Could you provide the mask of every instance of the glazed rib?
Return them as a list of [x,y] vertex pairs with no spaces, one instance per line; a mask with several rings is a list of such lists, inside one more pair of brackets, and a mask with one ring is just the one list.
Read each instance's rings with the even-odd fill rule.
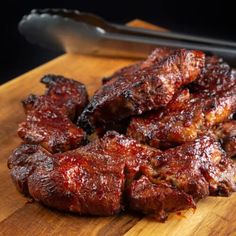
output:
[[[139,144],[134,140],[128,139],[116,133],[108,133],[103,139],[95,141],[85,146],[75,150],[53,155],[47,152],[40,146],[28,144],[24,144],[16,149],[10,157],[8,163],[11,170],[11,176],[19,191],[31,196],[36,200],[41,202],[46,205],[60,210],[76,212],[81,214],[100,215],[111,215],[117,213],[123,209],[123,202],[122,197],[125,186],[125,170],[130,182],[134,178],[141,165],[146,163],[152,156],[154,157],[159,151]],[[126,162],[129,163],[125,168]]]
[[215,56],[207,56],[206,59],[205,67],[203,68],[202,72],[198,78],[189,85],[190,90],[193,92],[202,93],[206,93],[212,96],[214,94],[219,93],[217,92],[228,90],[231,86],[235,86],[236,82],[236,78],[235,71],[231,69],[227,63],[222,60],[222,59]]
[[[211,138],[206,136],[173,149],[164,152],[139,144],[134,140],[114,132],[109,132],[104,137],[78,149],[59,154],[50,154],[41,147],[36,145],[25,144],[17,148],[10,157],[8,163],[14,183],[20,191],[31,196],[36,200],[46,205],[60,210],[76,212],[80,214],[101,215],[112,215],[119,212],[123,209],[127,208],[147,214],[153,214],[160,220],[164,220],[169,213],[194,207],[197,201],[209,195],[218,195],[227,196],[235,190],[235,164],[229,159],[225,155],[219,144]],[[125,203],[123,199],[129,200]]]
[[73,121],[76,121],[77,117],[81,114],[83,110],[88,103],[88,96],[85,85],[77,81],[70,79],[68,79],[62,76],[54,75],[45,75],[41,80],[42,83],[46,85],[47,89],[44,96],[51,100],[50,101],[54,103],[56,107],[62,109],[63,114],[67,114],[69,118]]
[[147,214],[153,214],[160,220],[165,220],[169,212],[171,212],[186,209],[193,207],[194,208],[197,201],[209,195],[214,195],[227,196],[236,190],[235,179],[235,165],[233,161],[227,158],[219,143],[214,141],[214,139],[207,136],[203,136],[195,141],[183,144],[184,145],[163,152],[152,161],[152,169],[147,169],[144,174],[140,179],[133,181],[129,189],[129,203],[131,208],[137,211],[145,212]]
[[88,96],[84,85],[79,82],[62,77],[60,76],[48,75],[42,78],[41,82],[47,85],[48,89],[44,95],[39,96],[31,95],[22,102],[26,113],[26,120],[19,125],[18,134],[26,143],[40,144],[41,145],[50,152],[54,153],[57,152],[61,152],[75,148],[85,141],[86,136],[84,131],[80,128],[76,126],[73,122],[82,111],[88,102]]
[[159,148],[166,148],[181,144],[182,143],[196,139],[200,135],[208,133],[215,129],[214,126],[228,119],[235,112],[236,106],[236,98],[235,94],[236,90],[235,82],[236,82],[235,72],[231,70],[227,64],[220,59],[214,56],[210,57],[206,57],[206,65],[197,79],[187,86],[191,90],[191,94],[188,89],[179,90],[175,95],[168,105],[162,111],[154,111],[147,115],[142,117],[137,117],[132,119],[127,131],[128,136],[135,138],[141,142]]
[[115,73],[113,78],[102,86],[95,94],[90,102],[81,115],[78,122],[79,125],[89,131],[93,130],[98,127],[99,129],[106,130],[106,127],[112,127],[112,125],[132,115],[136,115],[141,114],[147,111],[154,110],[164,106],[171,100],[178,88],[193,81],[199,75],[204,64],[204,53],[197,51],[190,51],[182,49],[181,50],[177,50],[166,58],[155,63],[155,60],[148,59],[148,61],[143,62],[144,68],[139,68],[132,73],[126,71]]

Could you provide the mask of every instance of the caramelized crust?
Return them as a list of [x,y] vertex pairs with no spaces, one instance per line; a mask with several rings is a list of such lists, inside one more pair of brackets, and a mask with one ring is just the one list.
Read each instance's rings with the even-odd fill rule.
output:
[[[16,149],[9,158],[8,163],[13,181],[20,191],[31,196],[36,200],[46,205],[60,210],[76,212],[80,214],[101,215],[112,215],[119,212],[126,207],[146,214],[153,214],[160,220],[164,220],[169,213],[194,207],[197,201],[209,195],[216,195],[227,196],[235,190],[235,164],[227,158],[217,142],[206,136],[193,142],[187,143],[182,146],[163,152],[140,144],[136,141],[114,132],[109,132],[101,139],[96,140],[86,146],[60,154],[50,154],[40,146],[29,144],[24,144]],[[123,203],[123,198],[129,201]]]
[[159,151],[139,144],[134,140],[128,139],[116,133],[110,132],[103,139],[95,141],[81,148],[60,154],[50,154],[40,146],[29,144],[24,144],[16,149],[9,158],[8,165],[11,170],[11,175],[13,180],[19,191],[31,196],[36,200],[41,202],[46,205],[61,210],[76,212],[81,214],[100,215],[112,215],[122,210],[123,206],[122,197],[125,186],[125,170],[130,183],[139,170],[140,166],[145,165],[151,157],[154,157]]
[[[109,78],[105,78],[102,86],[96,93],[88,105],[88,97],[84,84],[59,76],[47,75],[40,81],[48,86],[46,93],[40,96],[30,95],[23,103],[27,119],[19,125],[18,133],[25,143],[15,149],[8,160],[8,166],[14,183],[19,191],[45,205],[56,209],[86,215],[97,215],[104,216],[113,215],[127,209],[153,215],[160,221],[165,221],[170,213],[195,207],[198,201],[209,196],[227,196],[236,191],[236,165],[230,157],[236,156],[236,122],[233,115],[236,111],[236,97],[235,74],[226,63],[214,56],[205,58],[203,53],[195,50],[157,48],[146,60],[124,68],[116,72]],[[99,135],[110,129],[125,131],[131,118],[127,133],[129,138],[114,131],[107,132],[102,138],[98,138],[84,146],[80,146],[86,139],[86,133],[74,124],[75,120],[89,132],[96,130]]]
[[118,79],[120,76],[125,77],[129,77],[131,76],[139,70],[142,69],[147,68],[155,64],[159,64],[160,62],[164,60],[169,56],[174,53],[174,50],[169,48],[156,48],[147,58],[146,60],[139,62],[135,64],[129,65],[131,66],[124,67],[114,73],[111,77],[107,77],[102,80],[103,84],[107,83],[109,81]]
[[65,77],[51,75],[47,75],[40,80],[47,85],[48,89],[45,94],[41,96],[31,95],[22,102],[26,113],[26,120],[19,125],[18,134],[26,143],[40,144],[51,153],[60,152],[76,148],[85,141],[85,132],[80,128],[76,126],[73,122],[87,104],[88,100],[88,96],[84,85],[76,81],[64,78]]
[[210,195],[228,196],[232,192],[236,191],[236,186],[235,182],[236,172],[234,161],[228,159],[218,143],[212,138],[205,136],[192,142],[186,143],[181,146],[163,152],[154,159],[152,161],[152,169],[143,170],[143,175],[140,179],[133,181],[129,188],[129,207],[134,210],[143,212],[147,214],[154,214],[159,221],[163,221],[167,218],[168,213],[190,208],[194,208],[197,201]]
[[235,157],[236,155],[236,120],[229,120],[225,122],[220,124],[215,128],[214,132],[217,137],[221,140],[222,144],[223,147],[226,152],[228,157],[231,158]]
[[[152,146],[159,148],[166,148],[181,144],[182,143],[193,140],[203,134],[215,132],[215,127],[214,126],[228,119],[236,110],[236,99],[235,72],[231,70],[229,66],[220,59],[214,56],[206,58],[206,64],[200,76],[188,86],[192,93],[185,89],[178,92],[176,94],[167,106],[162,111],[154,111],[145,116],[133,118],[127,131],[128,136],[135,138],[143,143],[147,143]],[[219,135],[217,138],[221,138]]]
[[222,59],[215,56],[207,56],[206,59],[205,67],[204,67],[200,76],[194,81],[189,85],[191,91],[199,93],[201,90],[201,93],[206,93],[210,95],[212,95],[219,92],[219,91],[223,91],[227,90],[232,86],[234,86],[236,82],[236,78],[235,71],[231,70],[231,69],[228,64],[223,61]]
[[146,143],[154,147],[161,148],[168,148],[185,142],[194,140],[201,135],[211,132],[214,126],[228,119],[236,110],[236,86],[226,91],[221,91],[214,95],[210,96],[206,94],[190,94],[188,90],[181,90],[167,106],[161,111],[155,111],[150,114],[140,117],[135,117],[132,119],[127,131],[127,135],[143,143]]
[[136,115],[165,106],[171,99],[180,86],[190,83],[198,77],[204,64],[204,53],[197,51],[190,51],[182,49],[176,51],[163,60],[158,60],[150,58],[141,64],[140,68],[136,69],[130,73],[130,69],[126,69],[122,72],[115,73],[112,79],[104,84],[95,94],[89,104],[80,117],[78,123],[82,127],[89,131],[93,130],[97,127],[105,131],[107,126],[111,127],[115,123],[120,121],[132,115]]

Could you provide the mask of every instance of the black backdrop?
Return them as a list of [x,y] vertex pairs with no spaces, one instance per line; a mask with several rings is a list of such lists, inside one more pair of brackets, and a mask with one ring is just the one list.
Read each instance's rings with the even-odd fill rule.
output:
[[0,38],[1,40],[0,75],[0,84],[31,69],[56,56],[59,54],[27,43],[17,30],[17,24],[23,15],[29,13],[30,9],[53,7],[59,8],[63,7],[73,9],[78,9],[82,11],[91,12],[99,15],[112,22],[123,23],[135,18],[139,18],[168,28],[172,30],[182,32],[236,40],[236,17],[234,4],[226,1],[190,1],[171,1],[165,0],[147,1],[104,1],[88,0],[66,1],[52,0],[48,1],[44,0],[36,1],[10,1],[1,2],[0,26],[1,32]]

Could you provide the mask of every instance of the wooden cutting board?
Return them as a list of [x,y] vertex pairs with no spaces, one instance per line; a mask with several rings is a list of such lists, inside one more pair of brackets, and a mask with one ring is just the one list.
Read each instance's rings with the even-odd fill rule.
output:
[[[28,203],[26,198],[17,192],[10,178],[8,169],[6,165],[7,159],[12,150],[21,142],[16,133],[18,123],[24,119],[23,111],[20,101],[31,93],[41,94],[45,90],[44,86],[39,83],[39,79],[45,74],[50,73],[60,74],[81,81],[86,85],[90,95],[101,85],[101,78],[111,74],[117,69],[135,62],[135,60],[97,57],[65,54],[5,84],[0,87],[0,177],[0,235],[75,235],[146,235],[169,235],[181,236],[190,235],[236,235],[236,193],[229,198],[211,197],[199,202],[196,211],[190,210],[183,213],[183,216],[172,214],[166,223],[158,223],[154,219],[137,215],[123,214],[111,217],[83,217],[76,215],[63,213],[44,207],[37,203]],[[163,29],[138,20],[134,20],[130,25],[141,27],[163,30]]]

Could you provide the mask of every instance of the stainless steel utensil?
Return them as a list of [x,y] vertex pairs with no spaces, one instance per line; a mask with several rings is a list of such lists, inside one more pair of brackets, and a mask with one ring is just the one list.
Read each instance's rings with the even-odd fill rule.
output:
[[162,32],[109,23],[99,17],[94,15],[73,10],[59,9],[46,9],[42,10],[32,10],[30,14],[23,17],[19,24],[19,31],[25,36],[28,41],[51,49],[69,52],[76,52],[85,54],[100,55],[105,56],[145,58],[154,48],[159,47],[184,48],[201,50],[207,53],[215,54],[225,59],[231,64],[236,64],[236,43],[234,42],[209,38],[195,36],[171,32]]

